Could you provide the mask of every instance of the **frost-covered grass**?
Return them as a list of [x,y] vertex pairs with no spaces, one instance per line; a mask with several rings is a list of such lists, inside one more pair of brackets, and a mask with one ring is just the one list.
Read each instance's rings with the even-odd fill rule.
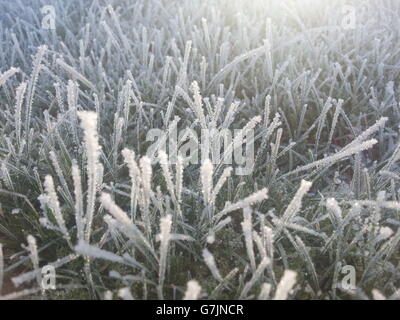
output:
[[[0,7],[0,294],[1,298],[99,299],[400,299],[400,192],[399,95],[400,57],[400,2],[396,0],[306,1],[206,0],[101,0],[89,1],[67,0],[1,0]],[[145,155],[150,144],[145,137],[153,127],[163,130],[214,129],[217,137],[226,129],[254,130],[255,164],[249,175],[236,175],[237,164],[225,165],[221,158],[209,153],[199,165],[187,163],[183,154],[174,161],[161,149]],[[40,290],[42,267],[49,265],[56,267],[57,290]],[[56,30],[42,29],[42,6],[54,5]],[[356,15],[355,29],[343,27],[343,5],[353,5]],[[354,288],[342,287],[354,275]]]

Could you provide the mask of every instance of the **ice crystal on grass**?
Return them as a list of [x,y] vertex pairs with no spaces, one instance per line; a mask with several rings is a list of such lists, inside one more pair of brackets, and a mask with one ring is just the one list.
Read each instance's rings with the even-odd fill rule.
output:
[[288,297],[293,287],[296,283],[297,273],[291,270],[285,270],[285,271],[279,283],[277,288],[273,299],[276,300],[286,300]]
[[70,241],[70,236],[65,223],[64,217],[61,210],[60,205],[57,194],[55,190],[54,182],[52,177],[48,175],[45,179],[44,184],[45,189],[46,193],[47,204],[48,204],[62,233],[65,238],[69,243]]
[[92,230],[92,225],[95,208],[96,194],[97,176],[96,172],[98,167],[101,147],[98,142],[97,127],[97,114],[93,112],[81,111],[77,114],[81,121],[81,126],[84,131],[84,139],[86,151],[87,163],[86,167],[88,179],[88,183],[87,205],[85,217],[86,221],[85,237],[86,241],[90,241]]
[[217,267],[214,256],[210,253],[208,249],[204,249],[203,252],[203,258],[207,266],[211,272],[211,273],[214,277],[216,279],[221,282],[223,281],[223,279]]
[[20,71],[18,68],[15,68],[13,67],[11,68],[5,72],[1,74],[0,75],[0,87],[4,85],[5,84],[7,80]]
[[160,242],[160,260],[159,265],[160,263],[159,280],[159,285],[162,289],[164,283],[165,275],[167,264],[167,259],[169,247],[169,243],[171,238],[171,227],[172,223],[171,219],[171,215],[167,215],[166,217],[161,218],[160,223],[160,232],[159,236]]
[[189,280],[187,284],[187,289],[184,296],[184,300],[196,300],[199,298],[201,290],[201,286],[199,284],[196,280]]

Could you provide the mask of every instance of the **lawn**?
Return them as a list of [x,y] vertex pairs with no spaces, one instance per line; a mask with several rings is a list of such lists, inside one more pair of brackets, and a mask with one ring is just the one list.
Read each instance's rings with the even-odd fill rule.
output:
[[400,299],[400,144],[399,140],[400,106],[399,86],[400,74],[400,2],[396,0],[303,0],[109,0],[0,0],[0,299],[231,299],[290,300]]

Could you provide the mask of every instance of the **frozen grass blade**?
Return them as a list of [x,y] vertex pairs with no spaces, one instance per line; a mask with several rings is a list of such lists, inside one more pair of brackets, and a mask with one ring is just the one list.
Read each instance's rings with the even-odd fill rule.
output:
[[253,231],[251,214],[252,212],[251,208],[247,207],[243,209],[244,219],[242,223],[241,223],[244,236],[247,253],[250,261],[250,265],[254,273],[256,269],[256,267],[254,250],[253,241]]
[[44,187],[46,192],[46,196],[48,197],[48,204],[62,233],[64,237],[70,245],[70,236],[68,231],[66,225],[63,214],[62,214],[58,198],[55,189],[53,179],[52,177],[48,175],[45,179],[44,183]]
[[18,68],[15,68],[13,67],[11,68],[5,72],[1,74],[0,75],[0,87],[4,85],[5,84],[7,80],[20,71]]
[[291,270],[285,270],[285,271],[279,283],[274,296],[273,300],[286,300],[288,297],[293,287],[296,283],[297,273]]
[[98,167],[101,148],[98,141],[97,126],[97,113],[86,111],[81,111],[77,113],[81,121],[81,126],[84,132],[84,139],[86,151],[87,163],[88,189],[86,214],[85,217],[86,221],[85,238],[88,243],[90,241],[92,230],[92,225],[95,207],[97,183],[98,178],[96,173]]
[[[161,293],[164,284],[165,276],[167,265],[167,259],[169,247],[169,243],[171,238],[171,230],[172,222],[171,217],[172,216],[168,215],[160,219],[160,232],[159,236],[160,240],[160,261],[159,266],[160,264],[159,275],[159,289]],[[160,297],[162,299],[162,293]]]
[[211,272],[214,278],[220,282],[223,282],[223,279],[217,267],[214,257],[208,250],[209,249],[204,249],[203,252],[203,258],[207,266]]
[[189,280],[187,284],[187,289],[184,296],[183,300],[196,300],[199,298],[201,290],[201,286],[199,284],[196,280]]

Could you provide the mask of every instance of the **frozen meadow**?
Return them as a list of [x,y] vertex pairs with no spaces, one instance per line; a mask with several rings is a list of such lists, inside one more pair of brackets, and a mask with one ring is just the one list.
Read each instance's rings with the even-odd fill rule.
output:
[[297,299],[400,299],[400,87],[400,1],[394,0],[287,0],[86,0],[0,0],[0,299],[249,299],[272,300]]

